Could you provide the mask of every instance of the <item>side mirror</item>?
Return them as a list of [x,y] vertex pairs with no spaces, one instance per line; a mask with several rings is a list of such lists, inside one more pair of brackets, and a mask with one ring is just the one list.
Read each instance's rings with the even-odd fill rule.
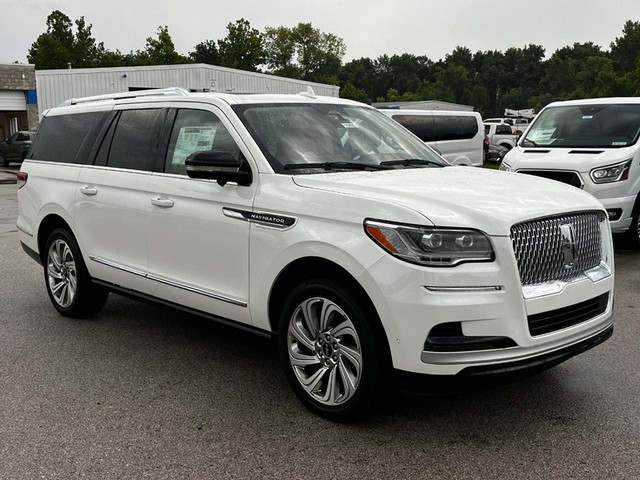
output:
[[186,158],[185,164],[187,175],[191,178],[216,180],[219,185],[223,186],[229,181],[237,183],[238,185],[247,186],[251,184],[252,178],[251,173],[242,154],[238,158],[229,152],[198,151],[193,153]]

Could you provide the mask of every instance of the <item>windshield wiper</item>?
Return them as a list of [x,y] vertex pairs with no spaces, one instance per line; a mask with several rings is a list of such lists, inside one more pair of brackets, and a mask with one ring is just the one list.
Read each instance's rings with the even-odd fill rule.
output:
[[385,161],[381,162],[381,165],[386,166],[393,166],[398,165],[405,166],[426,165],[430,165],[440,167],[445,167],[446,165],[441,163],[429,160],[421,159],[407,158],[409,159],[395,160]]
[[539,145],[535,142],[526,138],[524,140],[523,138],[523,143],[526,142],[530,144],[535,147],[539,147]]
[[293,163],[284,165],[284,170],[309,169],[340,170],[342,169],[359,170],[365,170],[369,169],[374,170],[388,170],[390,167],[378,164],[370,164],[354,162],[345,162],[336,161],[332,162],[304,163]]

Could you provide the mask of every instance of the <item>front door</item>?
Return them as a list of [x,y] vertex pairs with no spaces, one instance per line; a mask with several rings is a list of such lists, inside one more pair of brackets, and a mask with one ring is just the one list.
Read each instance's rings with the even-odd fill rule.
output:
[[247,158],[248,152],[227,118],[211,105],[203,109],[179,108],[176,113],[162,172],[153,174],[148,187],[150,194],[146,201],[146,217],[148,252],[148,277],[153,296],[243,323],[251,323],[248,310],[249,260],[249,223],[227,216],[230,210],[251,211],[256,185],[240,186],[229,183],[222,187],[215,181],[194,179],[187,177],[184,162],[187,156],[196,151],[222,151]]

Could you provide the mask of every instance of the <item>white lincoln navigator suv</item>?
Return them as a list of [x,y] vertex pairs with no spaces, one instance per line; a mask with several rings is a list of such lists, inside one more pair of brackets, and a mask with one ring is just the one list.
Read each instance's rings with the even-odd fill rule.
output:
[[76,99],[46,112],[35,140],[19,174],[19,235],[25,251],[43,266],[46,287],[55,310],[68,317],[95,315],[106,303],[108,292],[120,293],[188,311],[270,336],[276,336],[288,381],[301,401],[314,412],[335,420],[348,420],[367,412],[399,377],[410,388],[426,378],[476,377],[548,367],[599,344],[612,334],[613,264],[611,236],[606,211],[592,196],[572,187],[541,178],[463,167],[452,167],[410,132],[373,108],[351,101],[315,96],[311,91],[297,95],[252,95],[192,94],[176,89]]

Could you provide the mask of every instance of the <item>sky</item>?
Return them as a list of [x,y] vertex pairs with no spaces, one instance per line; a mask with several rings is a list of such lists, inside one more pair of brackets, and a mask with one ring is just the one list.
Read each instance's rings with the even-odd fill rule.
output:
[[300,23],[311,23],[314,28],[342,37],[347,47],[344,62],[363,57],[374,59],[383,54],[389,55],[407,53],[426,56],[435,61],[443,59],[458,46],[467,47],[473,52],[493,50],[504,51],[512,47],[522,48],[530,44],[543,45],[547,59],[558,49],[574,43],[592,42],[607,50],[616,37],[621,37],[625,21],[640,21],[640,4],[637,0],[436,0],[183,0],[0,0],[0,9],[3,19],[0,29],[0,63],[27,62],[28,49],[40,34],[46,32],[46,18],[53,10],[60,10],[74,21],[84,15],[86,23],[91,24],[93,37],[110,50],[119,50],[123,53],[144,49],[147,37],[156,37],[158,26],[167,26],[177,51],[185,55],[194,50],[194,46],[206,40],[218,40],[225,37],[227,25],[241,18],[248,20],[253,28],[263,31],[265,27],[292,27]]

